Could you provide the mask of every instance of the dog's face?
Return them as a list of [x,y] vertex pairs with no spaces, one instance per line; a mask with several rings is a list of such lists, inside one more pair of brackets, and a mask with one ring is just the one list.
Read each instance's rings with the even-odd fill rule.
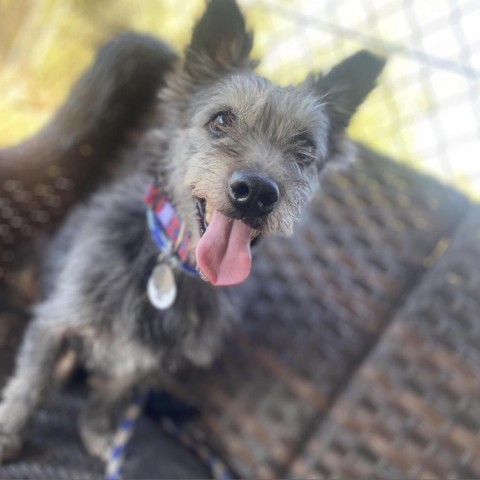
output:
[[250,245],[259,236],[271,233],[291,234],[295,220],[316,189],[322,171],[328,166],[345,160],[349,144],[343,135],[351,116],[373,87],[385,62],[364,50],[337,65],[326,77],[311,77],[299,86],[282,88],[255,73],[249,58],[252,42],[251,35],[246,32],[244,20],[234,0],[211,0],[204,15],[195,28],[182,70],[171,78],[165,96],[173,124],[171,148],[173,158],[170,177],[174,198],[192,232],[198,267],[206,278],[215,285],[229,285],[242,282],[249,275],[251,264]]

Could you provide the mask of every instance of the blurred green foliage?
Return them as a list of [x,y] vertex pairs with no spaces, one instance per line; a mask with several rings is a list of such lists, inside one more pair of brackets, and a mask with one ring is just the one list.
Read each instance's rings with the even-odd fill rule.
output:
[[[194,20],[201,14],[203,0],[187,0],[181,3],[173,0],[0,0],[3,28],[0,32],[0,88],[3,93],[0,97],[0,146],[17,141],[34,132],[48,119],[54,109],[60,104],[74,81],[91,60],[98,46],[122,30],[131,29],[152,33],[167,39],[179,49],[187,43]],[[290,34],[294,35],[292,23],[279,16],[272,16],[268,10],[256,7],[254,1],[245,6],[249,24],[256,34],[254,57],[261,58],[265,55],[273,39],[284,38]],[[315,58],[307,63],[296,57],[294,51],[284,52],[284,59],[272,68],[260,66],[260,72],[283,84],[301,81],[309,71],[326,67],[323,55],[327,48],[331,51],[332,45],[314,45]],[[356,120],[352,130],[355,137],[362,138],[362,132],[367,130],[361,125],[372,124],[375,116],[374,109],[368,109]],[[292,0],[281,0],[279,4],[290,5]],[[315,43],[315,38],[308,40]]]
[[0,135],[0,146],[13,143],[36,131],[62,102],[72,84],[93,58],[98,47],[121,30],[132,29],[147,32],[167,38],[173,44],[180,48],[187,41],[191,27],[201,8],[201,0],[188,0],[179,14],[178,10],[179,2],[172,0],[155,1],[151,0],[135,1],[127,0],[0,0],[0,11],[4,28],[0,29]]

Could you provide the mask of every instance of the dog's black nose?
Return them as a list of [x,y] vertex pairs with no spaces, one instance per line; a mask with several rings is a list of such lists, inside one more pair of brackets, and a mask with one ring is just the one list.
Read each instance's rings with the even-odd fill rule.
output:
[[245,171],[235,171],[231,177],[229,183],[229,197],[235,209],[241,213],[243,217],[251,218],[264,216],[270,213],[273,209],[279,197],[279,189],[277,184],[271,179],[267,177],[253,172]]

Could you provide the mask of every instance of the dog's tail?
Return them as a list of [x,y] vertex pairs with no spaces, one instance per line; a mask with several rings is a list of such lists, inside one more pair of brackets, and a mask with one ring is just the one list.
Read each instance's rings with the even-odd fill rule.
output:
[[6,246],[54,225],[69,208],[74,201],[84,197],[103,176],[117,149],[124,144],[132,128],[138,126],[155,104],[156,95],[164,82],[166,73],[171,70],[177,55],[163,42],[146,35],[127,32],[120,35],[101,48],[93,64],[76,83],[65,103],[42,130],[34,136],[14,146],[0,149],[0,262],[11,256]]

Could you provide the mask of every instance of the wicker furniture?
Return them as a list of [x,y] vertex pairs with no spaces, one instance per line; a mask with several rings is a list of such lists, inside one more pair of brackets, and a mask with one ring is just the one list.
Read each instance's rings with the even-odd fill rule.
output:
[[[361,147],[358,163],[346,172],[331,174],[292,239],[265,239],[256,249],[253,276],[242,286],[231,291],[242,320],[220,359],[208,371],[185,370],[173,391],[199,408],[202,414],[187,427],[196,435],[202,435],[219,450],[238,476],[252,478],[354,478],[358,477],[393,478],[480,477],[480,210],[459,193]],[[18,461],[0,467],[0,478],[98,478],[104,467],[83,453],[74,422],[83,396],[69,392],[57,395],[37,415],[25,453]],[[4,299],[0,337],[1,373],[6,376],[22,322]]]

